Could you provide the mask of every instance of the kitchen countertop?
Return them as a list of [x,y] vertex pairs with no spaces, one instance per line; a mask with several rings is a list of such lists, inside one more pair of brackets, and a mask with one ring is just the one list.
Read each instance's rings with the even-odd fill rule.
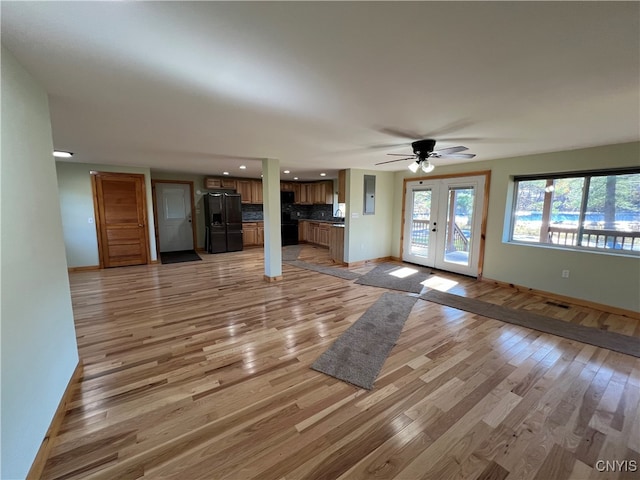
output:
[[[344,227],[345,225],[344,221],[330,220],[320,220],[303,218],[299,218],[295,220],[298,220],[299,222],[303,221],[319,223],[326,223],[334,225],[332,226]],[[243,220],[242,223],[264,223],[264,220]]]
[[341,224],[344,225],[344,221],[330,220],[320,220],[314,219],[298,218],[299,221],[305,221],[319,223]]

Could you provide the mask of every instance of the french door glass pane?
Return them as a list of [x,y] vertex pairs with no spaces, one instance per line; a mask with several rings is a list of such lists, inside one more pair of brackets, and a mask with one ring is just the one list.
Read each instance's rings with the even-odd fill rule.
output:
[[413,198],[413,209],[412,213],[410,254],[415,256],[424,257],[429,257],[430,224],[432,197],[432,190],[415,190],[412,192]]
[[452,188],[450,187],[448,191],[447,218],[445,244],[445,261],[462,265],[469,265],[469,256],[472,246],[472,229],[475,191],[473,187]]

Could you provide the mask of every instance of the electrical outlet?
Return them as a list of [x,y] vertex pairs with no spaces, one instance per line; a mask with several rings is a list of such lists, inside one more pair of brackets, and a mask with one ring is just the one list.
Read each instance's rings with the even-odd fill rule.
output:
[[569,270],[562,270],[561,276],[563,277],[561,278],[569,278],[570,272]]
[[89,217],[88,219],[88,223],[91,224],[93,224],[94,220],[92,217]]

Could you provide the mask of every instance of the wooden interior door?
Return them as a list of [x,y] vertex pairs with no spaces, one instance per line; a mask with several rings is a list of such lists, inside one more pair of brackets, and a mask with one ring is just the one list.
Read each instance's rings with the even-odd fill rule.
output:
[[98,243],[102,267],[113,267],[145,264],[149,263],[149,244],[147,228],[144,174],[127,174],[95,172],[92,177],[94,186],[98,229]]

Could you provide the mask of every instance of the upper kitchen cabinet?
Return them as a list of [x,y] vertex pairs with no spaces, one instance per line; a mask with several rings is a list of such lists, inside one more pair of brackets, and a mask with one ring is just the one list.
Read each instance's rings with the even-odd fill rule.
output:
[[309,183],[300,184],[300,192],[299,199],[296,203],[309,205],[314,203],[315,194],[313,193],[315,192],[314,188],[314,184]]
[[345,203],[346,193],[346,170],[340,170],[338,173],[338,203]]
[[252,180],[236,180],[236,190],[241,196],[241,203],[245,204],[249,204],[253,203],[252,198]]
[[204,188],[209,189],[231,189],[235,190],[237,188],[235,179],[221,178],[217,178],[209,177],[205,179]]
[[314,192],[313,203],[316,204],[333,204],[333,181],[324,181],[322,182],[318,182],[313,184],[313,194]]
[[251,180],[251,203],[256,204],[263,204],[263,187],[262,180]]

